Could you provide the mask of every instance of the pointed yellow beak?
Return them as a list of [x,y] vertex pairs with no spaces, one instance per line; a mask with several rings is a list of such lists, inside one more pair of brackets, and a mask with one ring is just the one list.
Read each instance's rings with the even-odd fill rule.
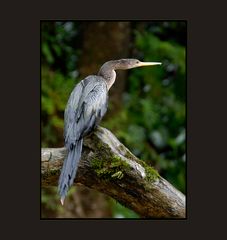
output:
[[160,65],[163,63],[159,62],[140,62],[138,66],[149,66],[156,65]]

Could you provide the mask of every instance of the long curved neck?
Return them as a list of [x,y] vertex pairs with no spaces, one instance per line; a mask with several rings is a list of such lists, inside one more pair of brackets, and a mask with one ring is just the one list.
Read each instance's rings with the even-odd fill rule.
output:
[[116,73],[115,71],[116,69],[120,69],[119,62],[118,60],[112,60],[114,61],[109,61],[103,64],[100,69],[98,73],[98,75],[103,77],[106,80],[108,89],[109,90],[115,81],[116,77]]

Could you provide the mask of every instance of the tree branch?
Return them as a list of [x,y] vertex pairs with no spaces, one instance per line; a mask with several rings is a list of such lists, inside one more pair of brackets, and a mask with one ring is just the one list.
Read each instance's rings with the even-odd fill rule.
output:
[[[185,218],[185,196],[163,178],[152,168],[137,158],[108,130],[99,126],[91,135],[87,136],[84,140],[83,150],[75,182],[80,183],[91,188],[95,189],[112,197],[122,204],[138,213],[141,217],[162,218]],[[41,170],[42,176],[42,186],[56,186],[62,165],[67,152],[66,148],[42,148]]]

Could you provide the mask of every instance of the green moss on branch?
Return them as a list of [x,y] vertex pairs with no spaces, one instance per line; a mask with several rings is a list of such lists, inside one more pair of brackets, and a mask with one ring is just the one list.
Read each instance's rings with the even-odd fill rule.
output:
[[131,166],[119,157],[115,155],[109,156],[104,158],[99,159],[97,156],[92,159],[91,164],[92,168],[94,169],[96,173],[99,177],[104,178],[109,180],[114,179],[122,179],[124,176],[126,172],[130,167]]

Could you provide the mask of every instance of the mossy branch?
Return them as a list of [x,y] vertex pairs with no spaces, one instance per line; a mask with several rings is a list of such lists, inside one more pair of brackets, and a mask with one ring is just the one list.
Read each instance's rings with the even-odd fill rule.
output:
[[[79,166],[75,182],[80,183],[88,187],[95,189],[112,197],[122,204],[138,213],[141,217],[160,218],[185,218],[185,196],[159,175],[158,172],[137,158],[108,130],[99,126],[92,134],[85,138],[82,155]],[[43,148],[41,158],[42,186],[56,186],[59,178],[60,170],[67,152],[65,148]]]

